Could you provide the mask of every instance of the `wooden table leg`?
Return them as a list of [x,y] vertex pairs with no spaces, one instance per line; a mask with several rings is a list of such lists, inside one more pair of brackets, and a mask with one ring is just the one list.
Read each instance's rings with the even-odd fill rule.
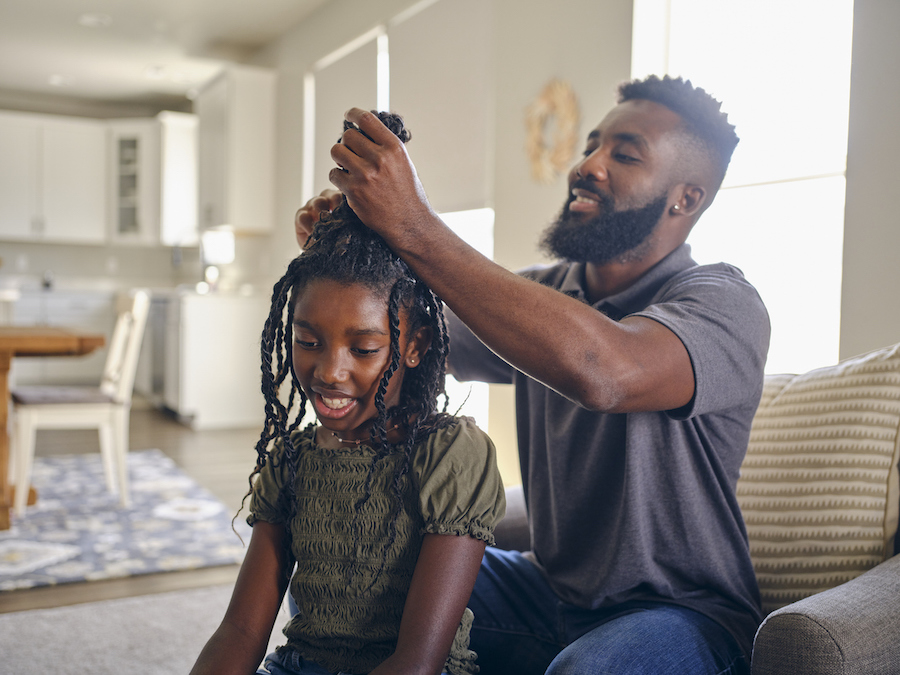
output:
[[11,527],[10,511],[12,504],[12,495],[9,483],[9,459],[10,441],[8,431],[8,416],[10,401],[10,396],[8,378],[12,357],[11,352],[0,351],[0,530],[5,530]]

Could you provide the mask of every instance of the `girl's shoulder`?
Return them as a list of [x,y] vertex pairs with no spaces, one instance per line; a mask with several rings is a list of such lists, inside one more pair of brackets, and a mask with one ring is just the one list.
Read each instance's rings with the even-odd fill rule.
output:
[[494,445],[489,436],[477,426],[473,418],[466,416],[457,417],[448,415],[443,415],[431,424],[432,430],[418,443],[414,463],[422,472],[432,470],[439,464],[450,462],[456,464],[481,464],[495,462],[496,452]]

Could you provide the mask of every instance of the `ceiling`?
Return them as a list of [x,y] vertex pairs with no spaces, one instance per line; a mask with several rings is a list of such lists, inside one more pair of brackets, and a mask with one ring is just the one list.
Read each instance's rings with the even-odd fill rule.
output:
[[209,78],[227,61],[242,61],[298,23],[327,0],[0,0],[0,91],[71,97],[102,101],[146,103],[190,97],[190,92]]

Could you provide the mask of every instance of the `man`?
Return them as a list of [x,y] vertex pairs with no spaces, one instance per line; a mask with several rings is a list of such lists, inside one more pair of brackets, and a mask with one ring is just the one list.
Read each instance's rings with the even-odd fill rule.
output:
[[[569,173],[569,196],[560,216],[544,235],[542,246],[564,262],[514,274],[485,259],[454,235],[432,211],[403,146],[367,112],[352,108],[346,118],[356,124],[331,151],[338,165],[329,176],[364,222],[381,234],[453,311],[450,365],[460,379],[515,383],[520,461],[532,539],[531,553],[487,550],[470,605],[477,618],[471,640],[484,673],[748,673],[752,638],[761,616],[744,526],[734,491],[762,384],[769,334],[768,316],[758,295],[738,270],[728,265],[697,266],[685,242],[690,230],[715,197],[738,139],[716,100],[682,79],[652,77],[620,86],[619,103],[588,136],[584,156]],[[321,208],[329,208],[336,197],[327,194],[301,209],[295,222],[300,240]]]

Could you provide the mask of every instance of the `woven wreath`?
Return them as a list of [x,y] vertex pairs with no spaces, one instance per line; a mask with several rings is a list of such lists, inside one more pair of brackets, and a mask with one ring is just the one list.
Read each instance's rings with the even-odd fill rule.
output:
[[[531,165],[532,177],[538,182],[544,184],[552,184],[557,176],[568,171],[575,151],[579,122],[579,115],[577,98],[571,85],[561,80],[555,79],[547,84],[537,98],[526,110],[526,151]],[[552,126],[552,139],[548,141],[547,136]]]

